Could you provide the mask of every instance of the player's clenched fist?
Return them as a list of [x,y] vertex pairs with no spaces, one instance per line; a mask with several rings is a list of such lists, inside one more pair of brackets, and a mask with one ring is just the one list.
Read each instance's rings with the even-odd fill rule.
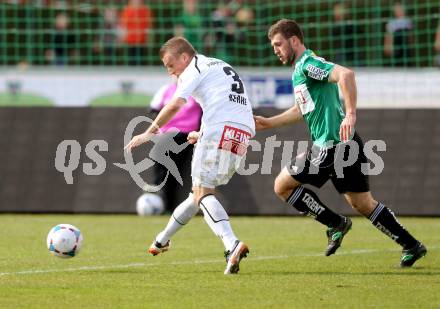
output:
[[197,131],[193,131],[188,134],[187,139],[190,144],[196,144],[199,138],[200,134],[201,133]]
[[270,121],[266,118],[261,116],[254,116],[254,120],[256,129],[258,131],[267,129],[271,127]]

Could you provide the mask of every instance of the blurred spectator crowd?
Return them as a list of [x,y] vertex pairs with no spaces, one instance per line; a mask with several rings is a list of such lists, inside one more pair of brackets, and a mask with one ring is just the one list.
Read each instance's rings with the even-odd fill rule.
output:
[[[109,5],[102,5],[94,10],[99,12],[100,20],[97,25],[92,51],[94,55],[103,57],[101,63],[108,64],[113,64],[118,57],[123,57],[125,63],[131,65],[138,65],[143,63],[143,58],[148,53],[153,40],[154,32],[161,32],[154,28],[155,20],[159,14],[153,11],[144,0],[129,0],[127,1],[109,1]],[[244,6],[242,0],[220,1],[206,19],[200,12],[198,0],[182,0],[182,9],[174,19],[172,35],[178,35],[186,37],[198,50],[213,56],[228,60],[231,56],[230,45],[243,41],[245,37],[246,27],[254,21],[254,10]],[[38,1],[14,0],[9,0],[8,3],[19,4],[34,4],[53,7],[59,10],[53,21],[50,38],[46,40],[49,44],[45,52],[45,58],[48,64],[61,65],[77,63],[81,57],[78,46],[81,46],[81,40],[78,36],[78,31],[73,30],[69,9],[80,6],[82,1],[58,1],[42,0]]]
[[[262,55],[267,56],[269,47],[265,37],[266,26],[273,18],[268,11],[258,9],[256,0],[203,1],[193,0],[165,0],[161,1],[137,0],[81,1],[65,0],[5,0],[6,4],[34,7],[46,7],[56,12],[51,18],[50,27],[41,41],[44,46],[44,64],[63,65],[84,63],[84,58],[92,59],[89,64],[119,65],[123,64],[134,65],[157,64],[145,61],[146,57],[156,57],[155,52],[165,40],[174,35],[185,36],[199,52],[222,59],[233,64],[243,64],[241,60],[248,57],[247,65],[257,63]],[[349,66],[363,66],[370,65],[366,60],[369,46],[363,38],[370,37],[370,25],[365,27],[365,19],[359,18],[359,10],[349,6],[350,2],[323,2],[323,10],[327,10],[327,14],[322,20],[322,29],[327,32],[318,31],[306,44],[318,54],[338,63]],[[400,2],[395,2],[387,8],[380,8],[380,17],[370,23],[379,25],[380,36],[384,40],[380,43],[382,52],[379,65],[398,67],[421,66],[413,60],[422,54],[415,49],[423,49],[417,41],[415,33],[417,25],[408,14],[405,5]],[[440,65],[440,22],[436,22],[435,29],[418,29],[422,35],[429,34],[425,45],[433,55],[428,66]],[[292,11],[284,15],[282,11],[276,11],[276,17],[294,18],[303,23],[304,16],[291,16],[296,13]],[[304,22],[304,30],[313,32],[317,24]],[[279,8],[284,8],[285,2],[279,1]],[[433,7],[437,10],[440,5],[433,3]]]

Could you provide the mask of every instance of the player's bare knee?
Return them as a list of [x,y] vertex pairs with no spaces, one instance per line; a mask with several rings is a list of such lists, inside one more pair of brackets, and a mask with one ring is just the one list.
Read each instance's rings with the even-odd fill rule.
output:
[[200,199],[201,195],[201,190],[193,188],[193,196],[194,202],[197,206]]
[[282,181],[280,180],[280,176],[277,176],[277,177],[274,182],[274,186],[273,188],[275,193],[279,198],[283,193],[284,191],[282,185]]
[[280,173],[276,178],[274,184],[274,191],[277,196],[282,200],[284,201],[288,198],[292,191],[293,190],[301,184],[294,179],[290,174],[286,167]]
[[199,205],[200,200],[205,196],[201,194],[198,194],[194,196],[194,203],[197,205]]
[[193,187],[193,191],[194,201],[196,205],[198,205],[201,199],[208,195],[215,195],[215,188],[194,187]]
[[274,186],[274,191],[275,193],[280,199],[284,201],[288,196],[293,188],[289,185],[281,175],[280,175],[275,179]]
[[198,194],[197,196],[194,192],[193,196],[193,200],[195,205],[198,205],[198,199],[199,201]]

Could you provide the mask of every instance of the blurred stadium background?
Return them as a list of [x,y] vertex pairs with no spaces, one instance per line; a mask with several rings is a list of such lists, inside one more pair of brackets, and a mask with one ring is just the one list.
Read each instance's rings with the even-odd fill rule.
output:
[[[267,28],[279,18],[294,18],[303,25],[307,46],[326,59],[354,68],[357,74],[359,102],[358,130],[365,140],[382,139],[387,143],[386,152],[379,152],[385,163],[384,173],[371,179],[373,193],[401,215],[439,215],[438,201],[440,189],[440,123],[440,2],[435,0],[402,1],[406,17],[394,22],[394,1],[373,0],[327,1],[322,0],[278,1],[205,1],[187,0],[137,1],[144,3],[135,19],[126,9],[127,1],[99,1],[5,0],[0,2],[0,144],[0,212],[130,213],[135,211],[135,200],[142,193],[128,174],[112,164],[123,161],[123,135],[128,122],[134,117],[144,113],[153,93],[169,80],[160,62],[158,51],[163,42],[175,34],[185,35],[201,53],[223,59],[235,66],[245,82],[257,114],[270,115],[291,104],[290,68],[282,67],[273,53],[266,36]],[[257,177],[236,176],[230,185],[220,191],[231,214],[295,214],[276,199],[272,191],[272,182],[281,167],[282,151],[281,147],[275,149],[274,164],[271,171]],[[64,177],[55,167],[55,157],[58,144],[65,139],[78,141],[81,146],[80,162],[73,173],[73,184],[66,184]],[[85,153],[85,147],[92,140],[106,140],[109,150],[98,150],[105,160],[105,171],[95,176],[84,175],[83,164],[94,163]],[[278,140],[296,141],[308,139],[303,125],[258,135],[257,139],[263,143],[267,137],[276,134]],[[354,214],[327,184],[323,189],[323,199],[343,214]],[[400,51],[400,55],[390,56],[387,52],[387,37],[394,35],[394,51]],[[262,163],[262,152],[250,152],[249,163]],[[135,154],[138,161],[145,155],[144,151]],[[141,29],[133,33],[127,27]],[[149,178],[147,170],[142,176]]]
[[[4,66],[24,65],[43,66],[50,64],[46,51],[55,48],[54,38],[56,17],[63,13],[67,20],[66,49],[76,51],[66,62],[70,66],[122,66],[132,64],[139,66],[156,66],[161,64],[157,54],[162,43],[173,35],[179,26],[200,52],[223,58],[234,66],[266,67],[279,65],[268,45],[266,34],[267,27],[281,18],[294,18],[303,25],[308,45],[324,58],[335,59],[341,52],[349,55],[342,64],[359,67],[395,66],[392,60],[384,57],[383,46],[386,24],[393,16],[393,2],[381,0],[345,1],[292,1],[282,0],[276,1],[240,0],[230,1],[178,1],[174,0],[156,1],[145,1],[150,13],[145,20],[148,36],[141,53],[133,62],[126,44],[121,39],[123,30],[120,16],[128,0],[91,1],[35,0],[10,0],[1,2],[1,26],[0,64]],[[403,1],[407,16],[412,20],[414,40],[408,66],[421,68],[434,66],[435,57],[434,40],[439,18],[439,2],[431,0]],[[348,26],[346,32],[340,31],[341,25]],[[335,30],[341,34],[335,39]],[[111,49],[112,54],[106,54]]]

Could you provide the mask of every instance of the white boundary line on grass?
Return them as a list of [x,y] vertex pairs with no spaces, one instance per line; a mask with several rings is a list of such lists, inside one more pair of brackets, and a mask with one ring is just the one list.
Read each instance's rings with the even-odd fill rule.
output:
[[[0,277],[13,275],[42,274],[59,272],[90,271],[110,269],[119,269],[156,266],[161,265],[161,266],[168,265],[186,265],[195,264],[224,263],[224,260],[217,260],[201,260],[179,261],[167,263],[135,263],[115,265],[91,266],[73,267],[69,268],[51,269],[28,270],[13,272],[1,272]],[[293,257],[320,257],[324,255],[321,253],[312,253],[308,254],[297,254],[289,255],[267,256],[258,256],[252,257],[247,261],[262,260],[274,260],[285,259]],[[366,254],[382,252],[395,252],[399,250],[360,249],[356,250],[338,252],[338,255],[345,255]],[[440,247],[429,247],[429,250],[436,250]]]

